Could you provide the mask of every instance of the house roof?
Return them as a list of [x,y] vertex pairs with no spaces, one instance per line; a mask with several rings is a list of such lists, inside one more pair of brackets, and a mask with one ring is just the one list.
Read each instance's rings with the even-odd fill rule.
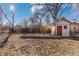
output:
[[[60,21],[65,21],[71,24],[72,24],[76,23],[74,24],[79,25],[79,23],[73,22],[72,22],[68,20],[64,17],[62,17],[59,21],[58,19],[58,23]],[[55,23],[50,24],[53,26],[54,24]]]
[[71,22],[64,17],[62,17],[61,20],[58,21],[65,21],[69,23],[73,23]]
[[79,23],[73,22],[72,23],[72,24],[79,25]]
[[64,17],[61,17],[63,18],[59,21],[63,21],[63,20],[72,24],[74,24],[79,25],[79,23],[75,22],[72,22],[68,20]]

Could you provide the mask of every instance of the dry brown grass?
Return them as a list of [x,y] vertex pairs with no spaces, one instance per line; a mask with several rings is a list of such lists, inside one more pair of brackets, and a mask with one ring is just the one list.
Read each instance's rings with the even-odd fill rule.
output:
[[34,56],[32,55],[36,55],[40,56],[39,55],[43,56],[46,55],[44,56],[48,55],[46,56],[50,55],[54,56],[52,55],[79,55],[79,41],[68,39],[29,39],[31,38],[27,39],[23,39],[19,37],[23,34],[13,34],[9,39],[7,43],[7,45],[6,45],[2,48],[0,48],[0,55],[9,55],[16,56],[21,55],[19,56],[25,55],[29,55]]
[[10,34],[0,34],[0,44],[6,37]]

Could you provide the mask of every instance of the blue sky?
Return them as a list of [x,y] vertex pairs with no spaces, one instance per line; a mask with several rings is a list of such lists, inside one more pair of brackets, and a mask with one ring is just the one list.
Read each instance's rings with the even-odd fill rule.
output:
[[[31,5],[30,4],[26,4],[22,3],[24,4],[20,3],[22,4],[18,3],[20,4],[13,4],[14,6],[15,13],[15,17],[16,23],[22,22],[22,21],[25,17],[27,20],[30,16],[31,18],[32,13],[31,9]],[[3,10],[6,14],[9,20],[10,19],[11,20],[12,19],[12,15],[9,8],[10,8],[10,4],[1,4]]]
[[[16,23],[18,23],[22,22],[24,18],[29,19],[32,15],[32,8],[31,4],[27,3],[17,3],[19,4],[15,3],[17,4],[11,4],[14,5],[15,13],[15,17]],[[66,16],[64,17],[68,19],[69,20],[73,20],[71,19],[75,18],[73,14],[72,7],[68,7],[63,14],[63,16]],[[11,21],[12,17],[11,18],[12,15],[9,8],[10,8],[10,4],[1,4],[3,10],[6,14],[9,20],[10,19]],[[78,12],[77,11],[77,13],[78,13]]]

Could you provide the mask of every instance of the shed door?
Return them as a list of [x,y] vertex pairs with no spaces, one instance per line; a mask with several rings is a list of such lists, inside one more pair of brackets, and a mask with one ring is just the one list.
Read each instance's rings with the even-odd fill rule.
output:
[[57,26],[57,35],[62,36],[62,26]]

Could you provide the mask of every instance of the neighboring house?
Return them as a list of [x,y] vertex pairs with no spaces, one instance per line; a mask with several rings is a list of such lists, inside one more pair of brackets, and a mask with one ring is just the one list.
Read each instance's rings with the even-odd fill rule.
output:
[[52,26],[51,33],[52,31],[52,35],[55,35],[65,37],[69,37],[70,35],[70,28],[71,22],[66,19],[63,17],[62,18],[62,19],[57,22],[56,25]]
[[79,33],[79,23],[77,23],[73,22],[71,25],[71,26],[70,30],[73,35],[75,33],[73,32]]

